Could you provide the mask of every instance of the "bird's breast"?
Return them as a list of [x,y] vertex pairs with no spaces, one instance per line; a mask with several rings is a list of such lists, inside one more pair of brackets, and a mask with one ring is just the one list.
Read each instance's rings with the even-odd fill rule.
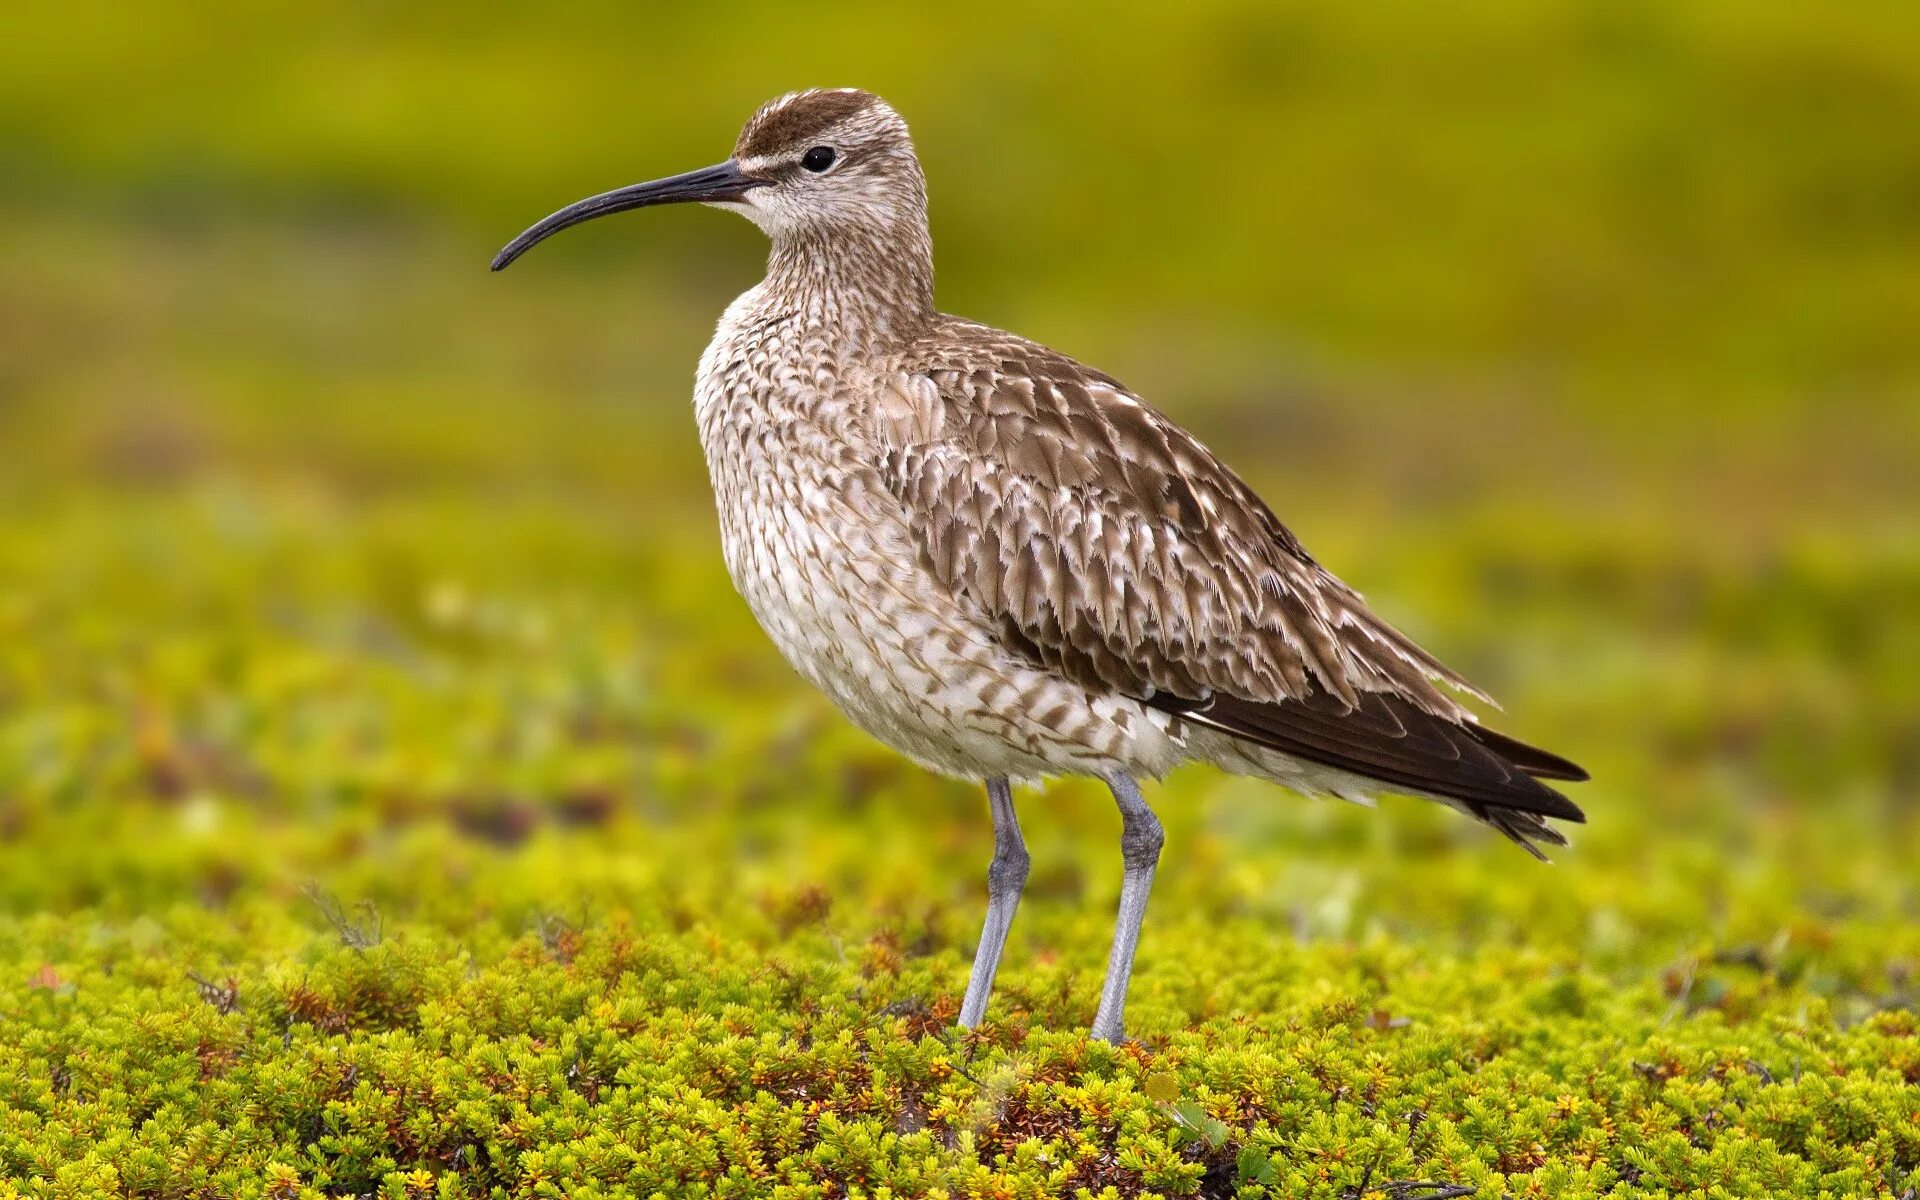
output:
[[712,482],[726,565],[737,588],[788,660],[837,699],[849,686],[882,686],[883,664],[899,661],[899,639],[923,631],[940,605],[920,567],[902,504],[880,484],[870,447],[856,425],[859,404],[848,380],[827,365],[804,325],[772,323],[725,322],[704,360],[696,390],[696,413]]

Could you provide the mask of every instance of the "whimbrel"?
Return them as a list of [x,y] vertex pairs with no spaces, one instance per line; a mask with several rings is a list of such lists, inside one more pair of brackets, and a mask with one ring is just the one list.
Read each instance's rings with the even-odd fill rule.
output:
[[552,214],[513,240],[492,262],[496,271],[557,230],[629,208],[694,201],[745,214],[772,238],[766,277],[729,306],[699,364],[694,401],[731,579],[787,660],[862,728],[933,771],[985,782],[995,834],[985,924],[958,1019],[963,1028],[980,1022],[1029,867],[1011,784],[1070,773],[1104,779],[1121,811],[1123,870],[1117,925],[1091,1035],[1120,1041],[1126,990],[1164,832],[1138,785],[1190,760],[1365,804],[1382,791],[1434,798],[1491,825],[1534,855],[1566,841],[1545,819],[1584,820],[1579,807],[1540,781],[1588,778],[1574,763],[1482,727],[1457,696],[1488,698],[1365,607],[1360,596],[1318,563],[1252,490],[1198,441],[1113,378],[1032,341],[936,311],[924,178],[904,121],[876,95],[849,89],[788,93],[758,110],[723,164],[594,196]]

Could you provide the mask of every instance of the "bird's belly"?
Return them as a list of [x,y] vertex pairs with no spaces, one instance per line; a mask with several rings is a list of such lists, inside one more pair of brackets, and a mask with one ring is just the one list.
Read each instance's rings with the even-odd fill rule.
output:
[[790,459],[757,472],[714,463],[726,562],[737,588],[786,659],[861,728],[931,769],[967,779],[1003,775],[1026,780],[1061,773],[1164,772],[1178,756],[1160,726],[1131,701],[1097,696],[1013,656],[993,639],[988,628],[922,566],[904,508],[862,473]]

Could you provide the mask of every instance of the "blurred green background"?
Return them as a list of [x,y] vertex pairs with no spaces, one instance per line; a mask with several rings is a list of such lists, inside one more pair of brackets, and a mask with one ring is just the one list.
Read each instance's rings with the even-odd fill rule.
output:
[[[297,890],[310,880],[428,936],[515,938],[552,912],[678,913],[725,930],[735,914],[824,886],[850,939],[910,911],[930,929],[939,994],[962,986],[992,837],[977,790],[926,778],[847,726],[780,663],[726,583],[688,403],[694,363],[726,301],[758,279],[761,235],[719,212],[674,209],[591,224],[495,277],[489,255],[531,220],[585,194],[718,161],[755,105],[790,87],[857,84],[885,94],[911,123],[929,176],[941,306],[1042,340],[1119,376],[1226,455],[1327,564],[1509,706],[1502,726],[1587,764],[1589,825],[1550,871],[1436,808],[1402,800],[1369,814],[1195,771],[1159,790],[1171,840],[1142,955],[1140,1032],[1165,1034],[1199,1020],[1176,955],[1213,929],[1272,945],[1389,937],[1439,961],[1517,947],[1711,1009],[1748,990],[1752,1013],[1830,1003],[1843,1021],[1913,1002],[1920,883],[1920,5],[1752,0],[1319,4],[853,6],[336,4],[313,9],[211,0],[164,6],[29,0],[0,35],[0,875],[0,1019],[53,1025],[27,975],[85,976],[107,945],[169,963],[157,988],[192,991],[174,967],[266,973],[327,930]],[[1006,978],[1070,977],[1037,1025],[1086,1019],[1117,882],[1116,819],[1098,791],[1067,782],[1024,800],[1037,884],[1015,932]],[[1755,948],[1771,973],[1695,994],[1696,966]]]

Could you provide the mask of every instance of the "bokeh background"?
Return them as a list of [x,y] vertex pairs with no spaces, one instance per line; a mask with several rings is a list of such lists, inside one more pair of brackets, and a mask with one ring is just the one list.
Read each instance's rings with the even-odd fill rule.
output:
[[[1387,937],[1422,959],[1522,950],[1729,1020],[1816,1001],[1848,1021],[1913,1002],[1920,884],[1920,6],[1886,2],[1199,4],[889,6],[332,4],[315,9],[214,0],[148,7],[75,0],[11,7],[0,42],[0,918],[12,1018],[30,1023],[110,945],[182,989],[181,964],[265,990],[327,932],[327,904],[495,955],[549,921],[769,922],[798,905],[851,944],[901,921],[921,939],[935,1005],[963,985],[992,838],[977,791],[925,777],[847,726],[780,662],[726,582],[688,403],[694,363],[726,301],[756,280],[764,244],[747,223],[698,208],[635,214],[574,230],[497,277],[489,255],[531,220],[585,194],[718,161],[756,104],[795,86],[860,85],[887,95],[913,126],[929,177],[942,307],[1041,339],[1120,377],[1225,454],[1327,564],[1509,706],[1502,725],[1587,764],[1589,825],[1549,870],[1445,812],[1407,799],[1368,813],[1194,771],[1157,792],[1172,837],[1145,943],[1136,1025],[1165,1034],[1214,1011],[1192,998],[1237,968],[1182,965],[1183,948],[1219,929],[1262,952]],[[1067,781],[1022,800],[1037,873],[1008,964],[1012,1012],[1069,1024],[1091,1012],[1117,878],[1117,819],[1098,790]]]

